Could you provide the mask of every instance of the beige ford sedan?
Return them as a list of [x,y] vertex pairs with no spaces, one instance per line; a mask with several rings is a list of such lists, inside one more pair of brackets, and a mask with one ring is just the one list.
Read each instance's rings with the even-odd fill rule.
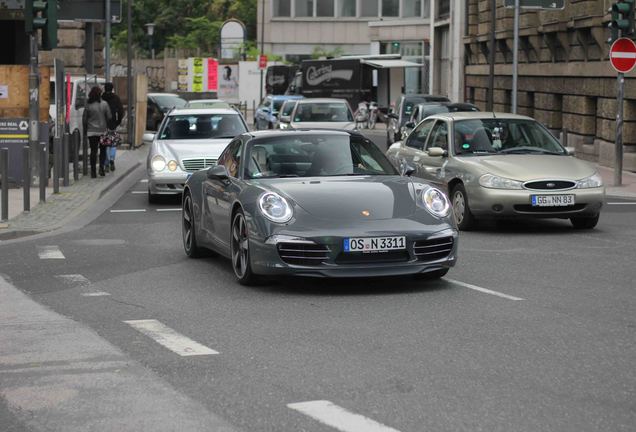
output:
[[387,152],[389,159],[404,172],[410,170],[415,175],[445,189],[451,198],[454,214],[460,229],[469,230],[478,219],[514,217],[569,218],[574,228],[591,229],[597,225],[605,196],[605,189],[600,176],[592,165],[573,156],[573,150],[562,147],[556,138],[540,123],[529,117],[510,114],[486,112],[438,113],[420,122],[405,139],[392,145]]

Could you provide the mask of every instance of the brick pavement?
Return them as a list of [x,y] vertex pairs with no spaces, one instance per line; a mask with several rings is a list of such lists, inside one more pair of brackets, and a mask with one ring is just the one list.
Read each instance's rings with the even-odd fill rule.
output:
[[54,230],[62,227],[72,218],[80,214],[111,188],[138,167],[144,163],[147,151],[143,148],[135,150],[120,150],[117,155],[116,162],[116,171],[109,173],[104,177],[93,178],[81,176],[79,180],[71,183],[68,187],[60,186],[60,194],[52,194],[52,188],[48,188],[46,202],[39,203],[39,193],[32,194],[31,203],[31,211],[16,213],[15,208],[22,210],[23,206],[23,189],[11,189],[12,197],[10,205],[14,206],[14,211],[10,213],[9,220],[0,224],[0,240],[7,239]]

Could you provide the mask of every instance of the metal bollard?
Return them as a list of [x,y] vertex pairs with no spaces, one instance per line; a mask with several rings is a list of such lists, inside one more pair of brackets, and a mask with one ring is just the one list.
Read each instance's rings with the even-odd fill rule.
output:
[[30,211],[30,194],[31,182],[30,151],[30,147],[24,145],[23,150],[23,211]]
[[63,186],[68,188],[69,184],[69,157],[70,135],[68,132],[64,132],[62,140],[62,166]]
[[73,176],[75,182],[79,179],[79,159],[78,161],[79,156],[80,136],[79,132],[77,130],[73,132],[71,139],[72,144],[73,160]]
[[53,141],[54,148],[53,151],[53,185],[54,193],[57,194],[59,193],[60,167],[61,151],[61,138],[54,138]]
[[47,150],[47,144],[40,144],[40,156],[39,160],[40,162],[39,185],[39,199],[42,204],[46,201],[46,188],[48,181],[48,173]]
[[9,167],[8,163],[9,161],[9,157],[8,148],[0,148],[0,174],[2,178],[0,198],[1,204],[1,215],[0,220],[4,221],[8,220],[8,175]]
[[83,176],[87,176],[88,174],[88,140],[86,135],[85,133],[82,137],[82,172]]

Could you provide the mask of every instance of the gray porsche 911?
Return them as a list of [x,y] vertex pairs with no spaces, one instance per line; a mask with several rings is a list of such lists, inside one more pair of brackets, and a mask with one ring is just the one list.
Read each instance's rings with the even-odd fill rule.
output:
[[184,248],[187,256],[196,257],[206,249],[211,249],[231,259],[234,272],[240,284],[252,284],[262,275],[292,275],[322,277],[357,277],[407,275],[418,275],[428,278],[441,278],[457,261],[457,231],[447,196],[440,190],[410,177],[412,170],[407,165],[399,172],[373,143],[357,132],[321,130],[245,132],[231,141],[219,158],[216,166],[193,173],[184,187],[182,210],[182,228]]

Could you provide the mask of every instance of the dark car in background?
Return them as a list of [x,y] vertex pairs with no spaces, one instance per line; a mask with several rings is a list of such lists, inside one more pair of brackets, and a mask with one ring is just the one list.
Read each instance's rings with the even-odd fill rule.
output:
[[401,95],[397,100],[393,109],[388,115],[389,119],[387,126],[387,146],[397,141],[400,141],[402,137],[401,132],[401,127],[409,120],[415,106],[421,103],[428,103],[451,102],[446,96],[416,94],[409,94],[405,95]]
[[187,101],[176,94],[168,93],[148,93],[147,98],[147,107],[146,130],[151,131],[157,131],[165,115],[173,108],[182,108],[186,106]]
[[478,107],[469,103],[448,103],[444,102],[438,103],[432,103],[428,102],[424,103],[418,104],[414,109],[409,120],[401,127],[401,139],[405,139],[408,135],[416,126],[422,120],[432,115],[440,113],[455,112],[475,112],[480,111]]

